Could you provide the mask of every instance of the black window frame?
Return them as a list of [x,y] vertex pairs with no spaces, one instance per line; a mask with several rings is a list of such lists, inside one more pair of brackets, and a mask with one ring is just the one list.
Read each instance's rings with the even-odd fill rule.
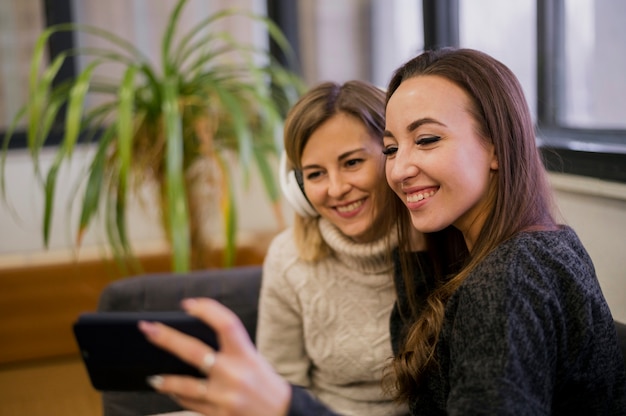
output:
[[271,55],[275,57],[279,63],[295,73],[301,75],[302,71],[300,67],[301,58],[300,53],[299,29],[298,18],[299,14],[298,9],[298,1],[290,0],[266,0],[267,17],[275,23],[281,30],[290,45],[294,59],[289,59],[271,37],[269,45]]

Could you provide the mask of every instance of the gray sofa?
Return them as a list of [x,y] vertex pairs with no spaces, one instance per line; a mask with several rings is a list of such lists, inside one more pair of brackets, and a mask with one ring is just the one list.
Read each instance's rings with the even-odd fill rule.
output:
[[[255,336],[259,293],[262,270],[261,266],[243,266],[229,269],[219,269],[193,272],[179,275],[170,273],[154,274],[118,280],[108,285],[101,294],[98,307],[99,311],[139,311],[180,310],[180,300],[187,297],[213,297],[231,309],[239,316],[253,341]],[[166,396],[151,392],[102,392],[103,416],[142,416],[182,410],[176,403]],[[623,355],[626,362],[626,324],[615,322]]]
[[[227,269],[213,269],[182,274],[167,273],[144,275],[116,281],[105,287],[99,298],[98,311],[151,311],[180,310],[180,300],[187,297],[210,297],[216,299],[237,313],[253,340],[256,330],[257,310],[261,276],[261,266],[243,266]],[[154,392],[102,392],[103,416],[141,416],[182,410],[175,402],[168,397]]]

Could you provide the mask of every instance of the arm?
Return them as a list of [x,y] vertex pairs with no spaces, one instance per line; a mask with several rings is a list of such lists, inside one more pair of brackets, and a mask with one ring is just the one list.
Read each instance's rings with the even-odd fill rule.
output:
[[317,400],[306,390],[300,387],[292,386],[292,394],[289,406],[288,416],[339,416]]
[[297,255],[294,249],[291,234],[281,234],[272,244],[265,259],[263,267],[263,274],[259,304],[256,343],[258,350],[270,363],[278,373],[290,382],[303,387],[310,387],[309,371],[311,363],[306,351],[304,341],[304,330],[299,296],[288,277],[290,266],[297,260]]

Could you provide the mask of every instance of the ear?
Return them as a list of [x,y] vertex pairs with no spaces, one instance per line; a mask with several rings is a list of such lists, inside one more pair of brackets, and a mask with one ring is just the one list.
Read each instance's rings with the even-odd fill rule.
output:
[[497,158],[494,153],[490,166],[491,170],[497,171],[499,167]]
[[284,196],[295,211],[301,216],[314,218],[320,216],[310,203],[305,195],[301,178],[299,179],[296,171],[288,167],[287,157],[286,152],[283,151],[281,155],[279,173],[280,185]]
[[498,160],[496,155],[494,146],[492,144],[491,149],[491,157],[490,168],[492,171],[496,171],[499,169],[499,165]]

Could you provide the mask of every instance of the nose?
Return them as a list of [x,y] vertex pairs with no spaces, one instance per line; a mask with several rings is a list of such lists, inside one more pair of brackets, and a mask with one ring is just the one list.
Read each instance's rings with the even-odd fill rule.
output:
[[330,197],[337,198],[341,197],[350,191],[350,185],[348,181],[343,176],[341,173],[330,173],[329,176],[329,180],[328,193]]
[[387,159],[386,164],[386,169],[387,179],[390,184],[396,183],[398,184],[418,175],[420,171],[417,165],[416,155],[412,155],[409,151],[398,147],[398,148],[393,158]]

